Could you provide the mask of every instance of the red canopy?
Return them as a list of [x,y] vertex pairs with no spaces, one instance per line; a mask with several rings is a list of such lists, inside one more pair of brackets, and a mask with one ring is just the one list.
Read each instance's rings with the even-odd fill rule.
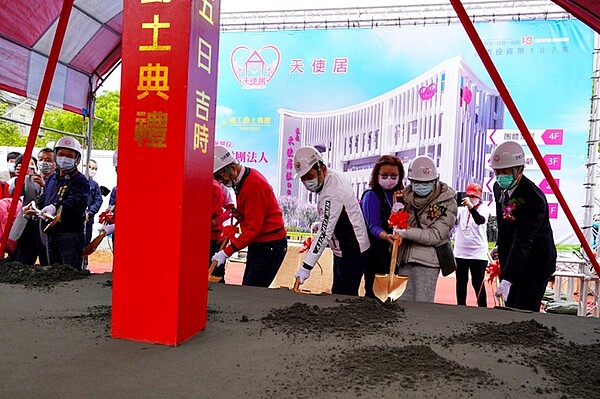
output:
[[[99,78],[108,72],[121,58],[121,42],[123,2],[116,0],[76,0],[73,8],[48,101],[49,104],[80,113],[83,108],[87,108],[90,89],[95,89]],[[38,98],[45,68],[47,63],[63,1],[59,0],[23,0],[15,3],[3,0],[0,6],[0,88],[33,99]]]

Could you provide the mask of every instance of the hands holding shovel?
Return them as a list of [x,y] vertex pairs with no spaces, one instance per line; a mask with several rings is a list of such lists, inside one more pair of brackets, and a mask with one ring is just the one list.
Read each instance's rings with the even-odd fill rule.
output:
[[228,257],[223,251],[223,250],[235,236],[239,232],[238,229],[239,219],[233,224],[233,213],[232,215],[231,222],[232,224],[228,226],[224,226],[221,233],[221,243],[218,252],[212,257],[212,261],[208,273],[208,282],[217,282],[221,281],[222,277],[220,276],[214,276],[213,274],[216,267],[226,262]]
[[[392,252],[390,264],[390,269],[388,274],[375,274],[373,289],[374,295],[384,303],[388,300],[393,301],[401,297],[405,290],[409,277],[396,275],[395,272],[399,246],[406,231],[409,227],[407,220],[410,215],[398,206],[392,213],[388,221],[390,227],[394,227],[394,233],[391,237],[393,241],[392,246]],[[385,238],[389,240],[390,236]]]
[[93,239],[84,249],[82,255],[83,257],[91,255],[97,248],[105,237],[114,233],[115,225],[114,204],[105,211],[99,215],[99,222],[103,225],[99,230],[98,236]]

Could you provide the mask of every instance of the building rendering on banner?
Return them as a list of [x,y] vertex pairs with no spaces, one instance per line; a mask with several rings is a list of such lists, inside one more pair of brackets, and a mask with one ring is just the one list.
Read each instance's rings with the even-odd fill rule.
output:
[[315,146],[321,152],[328,167],[343,172],[351,182],[358,198],[368,186],[372,167],[380,155],[391,154],[398,156],[407,168],[409,161],[420,155],[427,155],[435,161],[440,173],[440,178],[458,191],[463,191],[469,182],[484,184],[490,174],[485,154],[491,152],[491,148],[486,148],[486,133],[488,129],[499,129],[503,127],[504,104],[497,91],[483,83],[473,72],[461,56],[457,56],[443,62],[420,76],[393,90],[369,100],[346,108],[323,112],[307,113],[280,109],[279,150],[281,162],[276,189],[280,195],[291,195],[305,202],[315,202],[313,194],[307,191],[298,180],[294,180],[292,160],[295,149],[305,145]]

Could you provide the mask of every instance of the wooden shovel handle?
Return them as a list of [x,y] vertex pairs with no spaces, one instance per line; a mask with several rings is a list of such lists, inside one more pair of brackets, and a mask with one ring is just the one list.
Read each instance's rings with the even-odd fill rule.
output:
[[388,291],[391,291],[393,284],[397,259],[398,251],[399,246],[403,238],[399,237],[397,238],[399,239],[395,239],[393,244],[392,247],[392,251],[390,264],[390,268],[388,278],[389,278],[388,283]]

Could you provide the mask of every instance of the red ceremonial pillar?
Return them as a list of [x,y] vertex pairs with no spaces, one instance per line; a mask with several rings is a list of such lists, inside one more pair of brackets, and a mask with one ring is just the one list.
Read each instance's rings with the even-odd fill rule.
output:
[[111,333],[113,337],[171,345],[180,344],[205,328],[207,311],[207,274],[209,259],[211,188],[215,119],[219,24],[219,0],[124,0],[121,94],[115,241]]

